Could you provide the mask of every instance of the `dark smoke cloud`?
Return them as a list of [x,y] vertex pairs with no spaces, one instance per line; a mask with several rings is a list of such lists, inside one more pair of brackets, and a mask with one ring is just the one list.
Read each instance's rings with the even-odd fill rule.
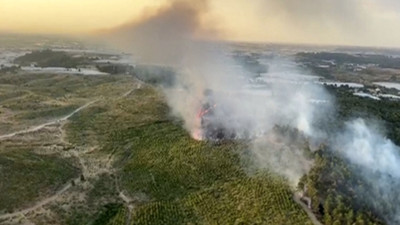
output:
[[140,56],[140,60],[153,63],[170,64],[175,65],[180,62],[187,47],[193,39],[207,35],[217,34],[216,30],[209,27],[205,28],[202,24],[202,18],[208,11],[208,0],[191,1],[181,0],[172,1],[165,5],[144,14],[139,19],[116,28],[109,30],[107,36],[113,43],[126,51],[129,51]]

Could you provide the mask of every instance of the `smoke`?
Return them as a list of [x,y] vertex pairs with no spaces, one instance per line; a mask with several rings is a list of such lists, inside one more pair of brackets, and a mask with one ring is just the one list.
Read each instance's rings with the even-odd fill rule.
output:
[[135,54],[141,62],[148,62],[152,63],[176,65],[180,63],[185,56],[187,50],[193,43],[193,39],[205,36],[212,36],[216,35],[215,29],[211,27],[204,27],[202,23],[202,18],[207,14],[208,6],[208,0],[191,1],[185,0],[175,0],[167,3],[155,9],[150,9],[139,18],[123,25],[103,32],[107,40],[125,51],[129,51]]
[[400,185],[400,148],[391,141],[383,136],[379,131],[379,127],[373,123],[368,125],[364,120],[359,118],[355,120],[347,122],[345,131],[336,138],[336,149],[353,164],[358,168],[357,171],[364,181],[367,186],[355,187],[358,194],[363,196],[365,204],[372,208],[386,219],[389,224],[400,224],[400,212],[398,207],[400,204],[400,192],[398,188]]
[[[270,71],[254,79],[220,47],[214,45],[207,50],[207,45],[201,49],[209,54],[202,54],[186,64],[186,70],[181,72],[176,86],[165,90],[168,101],[174,113],[185,121],[185,128],[197,139],[217,139],[222,138],[251,139],[250,150],[252,161],[261,168],[267,168],[286,177],[294,187],[299,178],[311,168],[312,162],[303,155],[304,151],[298,144],[297,137],[287,137],[288,133],[277,132],[276,127],[286,127],[290,130],[295,130],[305,135],[308,139],[315,140],[324,138],[321,131],[315,127],[315,123],[331,110],[331,98],[321,86],[316,84],[294,67],[285,59],[278,59],[267,62]],[[211,105],[211,111],[202,118],[199,118],[198,113],[207,104]],[[204,93],[207,89],[211,93]],[[262,84],[262,89],[257,87]]]
[[383,137],[375,126],[367,126],[364,120],[360,119],[360,118],[346,123],[346,132],[339,135],[337,142],[342,145],[338,149],[344,149],[342,153],[357,165],[367,168],[370,172],[374,172],[390,174],[393,178],[400,178],[400,164],[397,164],[400,160],[398,153],[400,152],[398,147],[392,143],[389,139]]
[[[214,139],[225,138],[246,139],[251,141],[249,152],[254,163],[260,168],[267,168],[286,177],[293,186],[297,184],[299,178],[308,172],[313,162],[305,156],[303,148],[309,148],[307,140],[314,144],[330,142],[340,154],[354,164],[362,168],[362,177],[374,187],[368,192],[371,199],[369,202],[372,206],[375,198],[384,203],[394,198],[396,204],[400,202],[394,193],[400,173],[400,160],[397,147],[361,120],[349,121],[346,126],[346,131],[330,137],[319,125],[334,114],[334,100],[324,89],[289,60],[283,57],[276,57],[271,60],[254,59],[269,68],[265,74],[250,75],[242,64],[247,62],[234,60],[229,46],[219,42],[204,41],[200,37],[205,34],[219,34],[213,26],[205,26],[202,22],[202,16],[206,14],[208,9],[208,1],[174,1],[145,15],[141,19],[109,31],[108,36],[110,41],[136,55],[141,62],[173,66],[177,72],[176,83],[171,87],[163,89],[172,113],[183,120],[185,129],[196,139]],[[386,217],[391,219],[399,213],[395,213]],[[202,109],[205,116],[198,116]],[[382,215],[385,215],[382,207]]]
[[309,171],[312,166],[312,161],[308,158],[304,156],[304,147],[307,147],[305,143],[300,140],[295,141],[292,137],[285,136],[278,132],[273,131],[269,133],[262,138],[257,138],[252,142],[251,151],[252,160],[256,167],[257,168],[267,169],[283,176],[287,179],[294,188],[297,185],[300,178]]
[[[288,127],[299,131],[311,137],[316,137],[319,132],[314,125],[314,121],[319,119],[322,111],[328,111],[329,104],[322,105],[315,103],[315,99],[330,102],[330,97],[321,86],[315,84],[301,75],[302,71],[292,65],[288,59],[280,58],[264,62],[269,68],[268,73],[262,74],[255,80],[244,68],[242,64],[233,59],[231,50],[224,43],[205,41],[201,36],[218,36],[219,31],[213,26],[205,26],[202,22],[202,17],[208,13],[208,0],[194,1],[177,0],[143,15],[141,19],[123,25],[107,32],[108,40],[125,50],[131,51],[141,62],[173,66],[177,71],[177,81],[173,87],[163,88],[173,115],[183,119],[185,128],[195,139],[213,138],[211,139],[225,138],[248,139],[253,140],[250,146],[250,151],[255,164],[262,168],[266,167],[287,177],[293,185],[312,165],[309,159],[303,156],[300,149],[295,149],[294,141],[285,137],[273,128],[277,126]],[[213,110],[207,115],[206,128],[204,124],[204,119],[198,116],[203,106],[212,103]],[[265,88],[259,89],[255,87],[261,83]]]

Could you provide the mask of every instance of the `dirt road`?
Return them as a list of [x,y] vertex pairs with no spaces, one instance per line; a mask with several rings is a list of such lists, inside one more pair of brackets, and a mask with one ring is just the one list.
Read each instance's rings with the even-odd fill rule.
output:
[[7,139],[13,137],[17,135],[23,134],[30,133],[43,129],[44,127],[60,123],[67,120],[75,114],[100,100],[94,100],[82,106],[75,110],[71,113],[61,118],[50,121],[43,124],[38,125],[33,127],[18,131],[9,134],[1,135],[0,136],[0,140]]
[[[34,205],[31,207],[12,213],[11,213],[0,215],[0,220],[2,220],[15,217],[19,215],[23,215],[22,216],[30,212],[34,211],[39,208],[53,201],[59,197],[59,196],[65,192],[71,187],[71,183],[69,182],[68,184],[63,187],[63,188],[53,195],[42,200],[38,202]],[[79,180],[79,178],[77,178],[73,181],[78,182]]]

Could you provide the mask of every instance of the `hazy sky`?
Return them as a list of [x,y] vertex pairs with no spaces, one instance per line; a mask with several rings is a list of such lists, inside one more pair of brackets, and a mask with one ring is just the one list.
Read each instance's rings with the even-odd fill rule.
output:
[[[208,0],[207,9],[202,14],[202,23],[206,26],[212,25],[213,29],[219,29],[218,37],[231,40],[270,42],[361,45],[384,46],[395,46],[400,47],[400,1],[396,0]],[[0,31],[28,33],[48,33],[83,34],[102,29],[115,27],[136,19],[145,13],[173,0],[0,0]],[[194,2],[198,0],[186,0]]]

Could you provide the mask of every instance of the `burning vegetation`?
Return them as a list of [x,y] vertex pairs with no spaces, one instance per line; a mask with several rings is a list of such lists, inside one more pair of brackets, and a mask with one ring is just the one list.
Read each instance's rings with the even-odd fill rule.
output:
[[[199,140],[208,140],[217,141],[225,139],[235,139],[236,137],[235,132],[226,128],[219,118],[219,114],[218,110],[222,110],[223,104],[217,104],[214,98],[212,89],[206,89],[204,92],[204,99],[202,103],[201,107],[197,115],[196,121],[200,124],[198,129],[195,130],[193,137]],[[232,116],[227,113],[223,113],[228,117]]]

